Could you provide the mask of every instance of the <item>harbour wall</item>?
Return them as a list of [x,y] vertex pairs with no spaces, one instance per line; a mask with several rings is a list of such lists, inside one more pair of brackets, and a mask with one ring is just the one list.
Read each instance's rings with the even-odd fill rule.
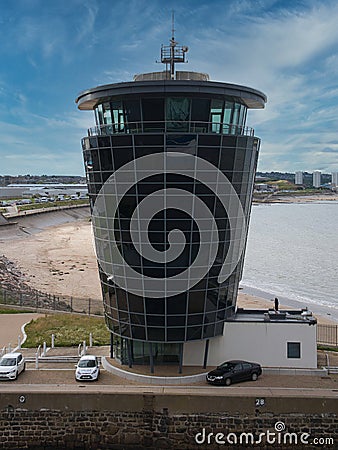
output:
[[65,390],[62,386],[43,391],[36,386],[30,392],[24,386],[16,392],[0,388],[0,449],[91,449],[181,449],[260,448],[292,449],[335,448],[338,428],[337,399],[333,391],[326,397],[301,396],[301,392],[289,391],[283,395],[267,390],[258,398],[238,389],[234,394],[224,388],[200,392],[191,388],[180,389],[159,388],[147,391],[143,388],[121,387],[120,391],[96,389],[86,391],[86,386]]
[[55,226],[78,221],[79,220],[90,220],[90,209],[88,205],[80,205],[76,206],[66,206],[27,211],[9,215],[2,215],[3,220],[0,224],[0,235],[1,239],[12,239],[16,237],[20,237],[38,233],[49,227]]

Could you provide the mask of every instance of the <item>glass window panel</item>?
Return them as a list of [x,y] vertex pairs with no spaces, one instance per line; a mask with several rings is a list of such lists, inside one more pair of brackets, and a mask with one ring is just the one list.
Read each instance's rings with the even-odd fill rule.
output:
[[130,314],[130,316],[131,324],[140,325],[144,325],[145,321],[144,320],[144,315],[140,314]]
[[188,325],[201,325],[203,322],[203,318],[204,318],[203,314],[195,314],[191,315],[188,315]]
[[101,166],[101,170],[104,171],[113,171],[113,163],[111,151],[110,149],[101,149],[99,154]]
[[202,99],[192,98],[191,116],[192,126],[195,132],[205,132],[208,130],[208,126],[210,107],[210,99]]
[[164,299],[158,298],[150,299],[152,298],[147,298],[145,299],[146,309],[146,314],[164,315],[165,314],[164,305]]
[[188,340],[201,339],[202,335],[202,326],[197,326],[199,327],[188,327],[187,330],[187,338]]
[[182,97],[178,97],[174,98],[166,98],[166,111],[167,131],[174,131],[178,130],[183,131],[188,131],[189,120],[190,112],[190,99]]
[[211,325],[204,325],[203,328],[203,338],[212,337],[214,336],[215,325],[213,324],[209,324]]
[[[213,311],[217,309],[218,297],[218,295],[217,290],[210,290],[209,292],[208,290],[206,301],[206,311]],[[216,280],[217,282],[217,277]]]
[[209,131],[216,133],[220,133],[222,120],[223,104],[223,100],[217,100],[215,99],[211,101],[210,118],[211,126],[211,130]]
[[204,312],[205,298],[205,292],[203,291],[190,291],[189,294],[189,305],[188,312],[189,314],[194,313],[202,313]]
[[222,335],[223,333],[224,322],[219,322],[215,324],[215,335]]
[[[164,139],[164,135],[160,134],[146,134],[148,135],[142,134],[144,135],[135,135],[134,138],[135,146],[144,146],[147,148],[148,146],[163,146]],[[158,148],[163,150],[162,147]]]
[[93,169],[93,163],[91,153],[89,150],[87,150],[83,152],[84,161],[86,170],[88,171]]
[[130,323],[129,322],[129,316],[128,312],[127,312],[120,310],[118,312],[119,316],[119,320],[122,322]]
[[131,333],[130,326],[128,323],[121,323],[120,321],[120,325],[121,335],[128,337],[131,337]]
[[158,130],[164,130],[164,99],[152,98],[147,99],[143,98],[142,101],[142,112],[144,131],[146,132],[150,132]]
[[111,103],[111,115],[113,126],[114,133],[115,132],[123,132],[124,130],[124,121],[125,123],[124,116],[124,112],[121,101],[114,101],[112,102]]
[[238,130],[239,118],[240,110],[241,106],[239,103],[235,103],[234,106],[232,121],[232,125],[231,134],[240,134]]
[[224,134],[228,134],[230,133],[231,125],[231,116],[233,107],[233,103],[228,101],[226,101],[224,106],[223,125],[223,132]]
[[97,115],[99,122],[101,125],[104,124],[103,113],[103,108],[102,104],[99,104],[97,107],[96,112],[97,110]]
[[128,297],[129,309],[130,312],[139,313],[143,313],[144,311],[144,307],[143,298],[137,296],[133,294],[128,293]]
[[123,310],[127,311],[128,309],[126,295],[125,291],[118,289],[117,292],[117,302],[119,310]]
[[[220,168],[223,172],[226,171],[232,171],[234,166],[235,160],[236,149],[232,147],[233,148],[229,147],[230,148],[222,148],[220,160]],[[225,175],[228,176],[228,175],[229,174]]]
[[170,327],[185,326],[186,318],[186,316],[184,315],[173,315],[175,316],[168,315],[167,318],[167,326]]
[[176,296],[170,297],[167,299],[167,314],[171,315],[178,314],[185,314],[186,312],[187,293],[183,293],[181,294]]
[[167,340],[170,341],[184,341],[185,339],[185,328],[168,328],[167,331]]
[[239,126],[244,127],[245,123],[246,109],[245,105],[240,105],[240,111],[238,121]]
[[113,150],[113,154],[114,164],[115,170],[117,170],[125,164],[132,160],[133,160],[133,149],[129,147],[124,147],[126,148],[114,148]]
[[148,335],[148,340],[156,342],[157,341],[164,341],[165,339],[165,329],[163,328],[147,327]]
[[107,124],[108,125],[112,124],[112,117],[111,113],[110,104],[108,103],[104,103],[102,104],[103,112],[103,124]]
[[98,147],[102,148],[103,147],[110,147],[111,145],[110,140],[110,136],[98,136]]
[[195,148],[196,144],[197,135],[195,134],[177,134],[179,135],[172,134],[168,134],[170,135],[166,135],[166,142],[167,150],[171,152],[175,152],[176,151],[178,152],[187,151],[185,150],[188,146],[189,154]]
[[216,312],[212,312],[211,314],[210,312],[205,315],[205,324],[212,323],[214,323],[216,320]]
[[100,171],[100,167],[99,160],[98,151],[96,150],[92,150],[91,152],[92,170],[95,171]]
[[215,147],[199,147],[198,150],[198,156],[210,162],[217,167],[218,167],[219,159],[219,148]]
[[[115,135],[111,137],[112,141],[112,145],[115,147],[131,147],[131,149],[133,145],[132,140],[132,136],[130,135]],[[124,151],[124,149],[113,149],[119,151]]]
[[132,325],[131,328],[132,335],[133,339],[140,340],[146,340],[145,328],[144,327]]
[[163,315],[149,315],[148,313],[147,318],[147,325],[149,326],[160,327],[164,327],[165,325],[165,316]]
[[140,101],[138,100],[124,100],[125,119],[130,129],[133,129],[138,130],[140,127],[141,116]]
[[287,358],[297,358],[297,359],[301,358],[301,343],[299,342],[287,342]]

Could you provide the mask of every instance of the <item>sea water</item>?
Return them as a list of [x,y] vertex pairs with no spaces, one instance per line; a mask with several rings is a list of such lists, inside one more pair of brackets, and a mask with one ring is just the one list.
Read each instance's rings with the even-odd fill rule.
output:
[[332,201],[312,203],[268,204],[253,205],[248,238],[244,269],[241,285],[245,292],[271,299],[278,296],[282,303],[295,307],[307,307],[314,312],[325,314],[338,321],[338,202]]

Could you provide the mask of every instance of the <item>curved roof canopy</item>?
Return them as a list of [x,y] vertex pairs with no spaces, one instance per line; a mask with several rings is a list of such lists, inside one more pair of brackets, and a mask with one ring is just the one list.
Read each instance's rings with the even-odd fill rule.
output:
[[174,80],[154,80],[152,81],[137,81],[118,83],[99,86],[81,92],[76,99],[79,110],[92,110],[99,104],[105,101],[109,101],[116,96],[131,96],[152,95],[156,96],[161,95],[180,95],[185,94],[194,96],[202,94],[229,97],[239,100],[249,108],[258,109],[263,109],[267,100],[266,94],[249,87],[234,84],[210,81]]

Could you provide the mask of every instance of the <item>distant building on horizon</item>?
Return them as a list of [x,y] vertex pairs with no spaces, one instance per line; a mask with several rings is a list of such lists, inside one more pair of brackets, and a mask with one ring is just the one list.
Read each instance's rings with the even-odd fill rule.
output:
[[338,172],[332,172],[331,177],[331,184],[332,188],[334,188],[338,186]]
[[302,185],[303,183],[303,172],[301,171],[297,171],[295,174],[295,184],[298,185]]
[[317,188],[321,186],[321,172],[319,171],[314,171],[313,174],[313,187]]

